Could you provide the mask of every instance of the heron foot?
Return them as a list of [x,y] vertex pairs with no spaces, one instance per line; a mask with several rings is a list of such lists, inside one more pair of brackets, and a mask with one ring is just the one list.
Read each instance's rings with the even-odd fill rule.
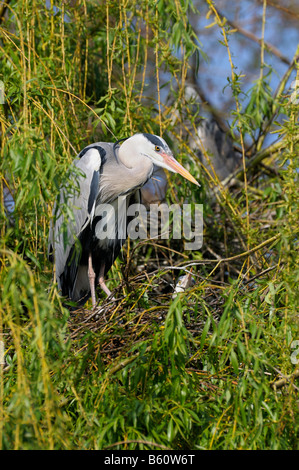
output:
[[106,294],[109,298],[110,296],[112,300],[116,300],[109,289],[106,285],[103,277],[100,277],[99,280],[99,284],[101,288]]

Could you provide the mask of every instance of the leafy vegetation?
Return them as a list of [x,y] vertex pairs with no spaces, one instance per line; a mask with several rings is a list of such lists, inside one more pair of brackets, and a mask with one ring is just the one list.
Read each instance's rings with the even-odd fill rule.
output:
[[[231,134],[243,162],[234,176],[237,183],[229,189],[201,166],[187,138],[196,130],[197,121],[192,100],[188,102],[184,93],[191,56],[207,58],[186,15],[199,15],[191,1],[101,2],[78,0],[73,7],[59,1],[47,8],[42,0],[9,1],[1,9],[1,58],[0,79],[5,85],[5,104],[0,106],[1,138],[1,182],[14,198],[14,212],[9,214],[1,195],[0,333],[1,337],[0,438],[1,449],[298,449],[298,443],[298,310],[298,98],[286,86],[289,75],[296,72],[299,81],[298,54],[275,92],[269,87],[269,70],[261,58],[261,74],[244,99],[241,74],[237,74],[229,44],[230,35],[235,34],[210,0],[205,2],[209,9],[210,28],[219,28],[223,38],[220,45],[232,66],[228,86],[232,88],[235,104],[232,114]],[[98,313],[84,308],[70,312],[62,302],[53,279],[52,266],[47,259],[47,240],[53,204],[70,164],[81,148],[93,141],[114,140],[139,131],[161,134],[169,141],[176,155],[202,183],[202,190],[175,176],[169,179],[168,203],[204,203],[204,242],[201,251],[184,251],[183,240],[129,241],[109,275],[109,284],[119,302],[109,302],[102,295]],[[192,270],[196,285],[173,299],[173,287],[179,275]],[[162,74],[168,76],[172,97],[171,104],[162,99]],[[263,142],[275,131],[278,139],[267,147]],[[217,182],[220,190],[210,195]]]

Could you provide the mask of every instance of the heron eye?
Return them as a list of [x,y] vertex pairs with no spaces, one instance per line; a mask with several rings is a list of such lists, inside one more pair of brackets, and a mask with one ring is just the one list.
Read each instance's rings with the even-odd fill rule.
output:
[[155,151],[159,152],[161,149],[161,147],[157,146],[155,146]]

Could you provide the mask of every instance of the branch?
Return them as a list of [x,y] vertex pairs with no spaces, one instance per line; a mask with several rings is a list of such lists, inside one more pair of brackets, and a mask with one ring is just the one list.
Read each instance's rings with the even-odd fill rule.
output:
[[[286,145],[283,140],[279,140],[268,147],[264,149],[259,152],[252,158],[246,162],[246,171],[255,167],[272,154],[276,153],[285,147]],[[244,175],[244,169],[239,167],[235,172],[228,176],[227,180],[222,183],[223,185],[227,185],[235,179],[241,181]]]
[[257,246],[251,249],[236,255],[226,258],[219,258],[215,260],[213,259],[204,259],[192,262],[184,266],[167,266],[162,269],[169,270],[177,269],[180,270],[184,270],[189,267],[203,264],[207,264],[212,263],[217,265],[215,269],[222,263],[224,263],[232,261],[248,256],[253,253],[259,250],[265,246],[271,244],[271,243],[277,241],[281,236],[280,232],[274,236],[266,240]]
[[266,136],[266,133],[269,129],[274,119],[282,105],[278,99],[282,94],[285,88],[287,82],[292,72],[296,66],[299,59],[299,46],[298,46],[295,54],[287,70],[283,76],[273,96],[273,106],[272,113],[269,119],[265,121],[261,129],[262,131],[259,137],[258,142],[259,148],[261,148],[263,142]]
[[291,381],[291,380],[299,377],[299,369],[297,369],[291,374],[290,375],[278,380],[272,384],[272,386],[275,390],[282,387]]
[[[234,29],[235,29],[241,34],[251,40],[259,44],[261,44],[262,39],[257,37],[257,36],[250,32],[244,29],[237,23],[231,20],[230,20],[218,10],[215,8],[220,16]],[[283,62],[288,65],[291,65],[291,61],[285,56],[274,46],[270,43],[266,41],[264,41],[264,45],[268,50],[269,51]]]
[[[272,7],[283,12],[284,13],[292,17],[292,18],[296,17],[295,18],[299,19],[299,14],[294,10],[289,9],[281,5],[275,1],[273,0],[267,0],[267,4]],[[258,0],[260,4],[261,2],[262,4],[263,0]],[[279,1],[281,0],[277,0]]]
[[277,268],[278,266],[278,264],[277,264],[273,266],[268,268],[252,277],[244,282],[244,284],[247,284],[251,282],[257,278],[261,277],[267,273]]

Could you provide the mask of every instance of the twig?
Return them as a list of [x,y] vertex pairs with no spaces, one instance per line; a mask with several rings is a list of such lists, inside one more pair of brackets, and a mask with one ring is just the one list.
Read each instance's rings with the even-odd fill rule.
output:
[[299,369],[297,369],[291,374],[290,375],[278,380],[272,384],[272,386],[275,390],[282,387],[291,381],[291,380],[299,377]]
[[257,278],[258,278],[271,271],[275,269],[278,265],[277,263],[275,266],[270,267],[267,269],[257,274],[249,279],[245,281],[244,280],[244,284],[247,284],[251,282]]
[[[252,33],[244,29],[237,23],[231,20],[230,20],[215,7],[215,8],[218,12],[219,16],[220,16],[225,19],[228,24],[234,29],[235,29],[241,34],[251,40],[259,44],[263,43],[262,42],[262,39],[257,37]],[[289,59],[285,56],[274,46],[270,43],[266,41],[264,41],[264,46],[278,58],[283,62],[288,65],[292,65]]]
[[107,372],[108,375],[112,375],[114,374],[125,367],[132,362],[139,356],[139,352],[134,355],[117,363],[116,365],[110,368],[109,369]]
[[[262,162],[264,159],[268,158],[271,154],[276,153],[282,149],[288,144],[283,141],[285,140],[279,140],[265,149],[262,150],[255,155],[253,159],[247,160],[246,167],[246,171],[250,169],[252,169]],[[242,180],[244,173],[244,168],[240,168],[230,175],[227,182],[225,183],[227,184],[234,179]]]
[[[269,0],[267,0],[267,4],[272,7],[283,12],[284,13],[292,17],[292,18],[296,18],[299,19],[299,15],[293,8],[292,10],[287,8],[284,6],[279,4],[280,0],[277,2]],[[262,0],[258,0],[260,4],[262,1]]]
[[290,76],[296,65],[299,58],[299,48],[298,46],[295,54],[287,70],[283,76],[273,96],[273,100],[272,111],[271,116],[267,119],[265,121],[262,126],[260,130],[261,130],[258,141],[258,149],[260,149],[270,128],[270,127],[282,105],[281,100],[277,99],[282,96],[283,91]]
[[217,264],[216,268],[219,264],[226,262],[234,261],[234,260],[242,258],[251,254],[259,250],[265,246],[277,240],[282,236],[279,232],[278,234],[265,241],[259,245],[247,251],[231,257],[225,258],[220,258],[215,260],[213,259],[205,259],[193,262],[188,264],[184,266],[179,267],[171,266],[165,267],[166,270],[177,269],[185,270],[189,267],[204,264],[215,263]]

